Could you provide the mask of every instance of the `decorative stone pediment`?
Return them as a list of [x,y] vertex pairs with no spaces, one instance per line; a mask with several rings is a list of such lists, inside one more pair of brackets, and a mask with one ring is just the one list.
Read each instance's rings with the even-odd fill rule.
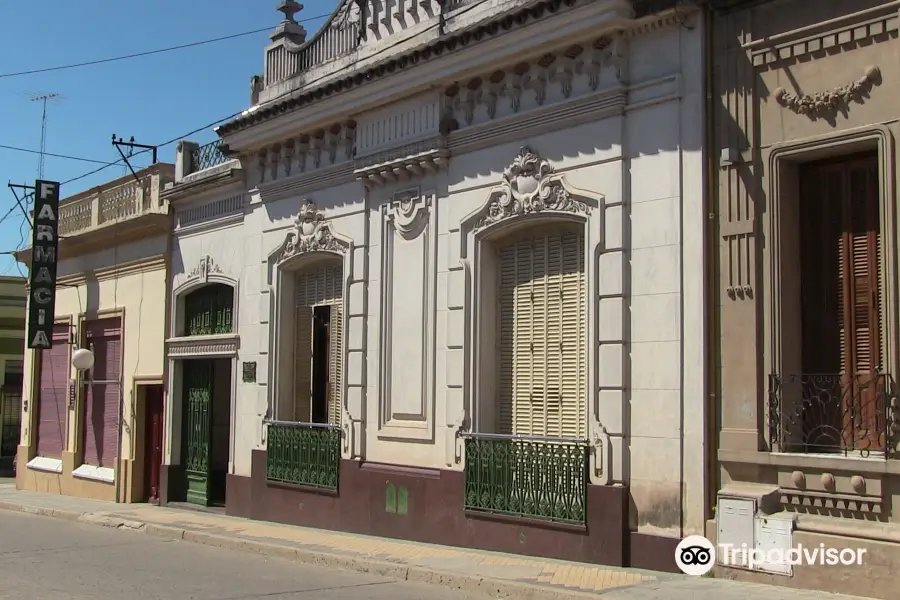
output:
[[542,158],[525,145],[508,167],[504,170],[501,188],[485,209],[485,214],[478,220],[475,231],[511,218],[539,213],[552,213],[589,214],[591,209],[589,205],[571,195],[558,178],[554,176],[554,168],[548,160]]
[[284,242],[278,262],[283,261],[295,256],[311,252],[328,252],[342,254],[347,252],[349,244],[335,236],[323,213],[310,199],[301,208],[292,228],[288,233]]
[[208,282],[209,273],[222,273],[221,269],[209,255],[203,257],[195,267],[191,271],[189,275],[189,279],[197,279],[204,284]]

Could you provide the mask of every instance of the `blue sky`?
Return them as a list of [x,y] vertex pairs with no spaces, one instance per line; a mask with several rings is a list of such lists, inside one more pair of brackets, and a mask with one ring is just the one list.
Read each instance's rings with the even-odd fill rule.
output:
[[[41,103],[29,101],[32,96],[57,92],[64,98],[48,104],[47,152],[112,162],[120,157],[110,141],[113,133],[146,144],[162,143],[248,107],[250,76],[261,73],[268,31],[192,48],[93,66],[11,77],[2,74],[53,67],[158,49],[265,28],[273,29],[280,20],[276,0],[222,0],[212,3],[195,0],[156,0],[144,3],[107,0],[80,0],[61,3],[6,1],[0,7],[0,22],[4,23],[0,59],[0,145],[36,150],[40,147]],[[33,185],[38,170],[38,155],[0,148],[0,218],[16,203],[12,192],[5,187],[8,181]],[[18,208],[0,226],[0,253],[30,244],[30,230]],[[44,179],[66,181],[103,165],[45,157]],[[125,174],[125,166],[115,166],[62,187],[63,198]],[[298,20],[329,14],[337,4],[336,0],[308,0]],[[28,273],[8,255],[0,255],[0,274]],[[172,162],[175,144],[160,149],[159,161]],[[217,138],[211,129],[190,138],[203,144]],[[321,18],[303,23],[310,37],[326,19]],[[149,153],[135,159],[136,167],[149,165]]]

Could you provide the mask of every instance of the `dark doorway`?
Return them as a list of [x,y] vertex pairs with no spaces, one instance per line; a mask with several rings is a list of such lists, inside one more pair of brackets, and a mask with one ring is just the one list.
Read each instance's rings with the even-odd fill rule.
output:
[[163,449],[164,413],[163,386],[159,385],[144,386],[144,404],[145,408],[144,425],[144,499],[151,504],[159,504],[159,486]]
[[312,394],[312,423],[328,423],[329,409],[328,405],[330,340],[329,330],[331,315],[331,305],[316,306],[313,310],[313,327]]

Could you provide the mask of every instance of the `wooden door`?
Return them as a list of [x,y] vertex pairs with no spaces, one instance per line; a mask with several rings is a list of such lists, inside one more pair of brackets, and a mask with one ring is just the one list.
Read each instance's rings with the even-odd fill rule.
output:
[[163,395],[163,389],[161,385],[154,385],[145,387],[145,429],[144,442],[145,446],[144,459],[144,481],[145,499],[151,504],[159,504],[159,489],[160,473],[163,451],[164,410]]

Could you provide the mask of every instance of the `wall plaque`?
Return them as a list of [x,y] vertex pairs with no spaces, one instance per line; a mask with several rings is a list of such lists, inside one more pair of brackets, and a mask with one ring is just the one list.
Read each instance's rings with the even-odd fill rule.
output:
[[243,362],[242,366],[243,372],[243,376],[242,378],[244,383],[256,383],[257,362]]

